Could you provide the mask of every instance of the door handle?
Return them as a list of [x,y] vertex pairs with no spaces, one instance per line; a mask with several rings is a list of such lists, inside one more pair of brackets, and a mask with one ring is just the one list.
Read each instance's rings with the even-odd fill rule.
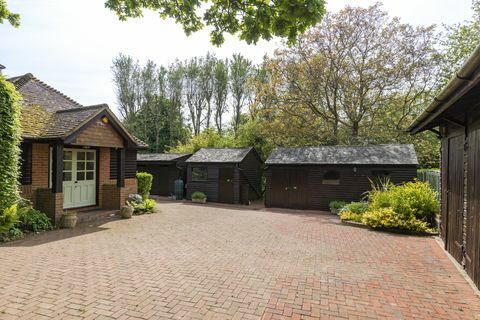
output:
[[297,190],[297,187],[295,186],[292,188],[295,190]]
[[79,182],[77,181],[74,182],[75,184]]
[[286,192],[289,188],[290,187],[285,187]]

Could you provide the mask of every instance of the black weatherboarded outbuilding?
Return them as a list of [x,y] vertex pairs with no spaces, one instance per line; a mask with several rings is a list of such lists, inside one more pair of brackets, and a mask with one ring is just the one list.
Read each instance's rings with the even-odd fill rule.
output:
[[205,193],[208,201],[237,204],[242,203],[247,204],[250,200],[254,200],[261,197],[261,190],[262,168],[263,162],[254,148],[203,148],[197,152],[186,161],[187,165],[187,198],[190,199],[193,192],[199,191]]
[[334,200],[358,201],[366,191],[371,190],[371,181],[387,177],[395,184],[411,180],[415,177],[418,163],[413,145],[371,145],[369,146],[331,146],[288,148],[276,148],[267,160],[265,170],[266,184],[265,206],[272,207],[303,209],[328,210],[330,202]]
[[192,154],[159,153],[154,154],[137,154],[137,170],[141,172],[147,172],[153,175],[151,194],[162,196],[169,196],[174,194],[174,181],[180,177],[185,183],[186,179],[186,167],[185,160],[189,158]]

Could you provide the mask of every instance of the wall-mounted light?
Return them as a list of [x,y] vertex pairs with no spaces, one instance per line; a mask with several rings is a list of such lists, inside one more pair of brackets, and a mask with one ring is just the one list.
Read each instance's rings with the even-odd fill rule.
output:
[[356,173],[357,171],[357,167],[353,167],[353,172]]
[[101,122],[105,124],[108,124],[109,122],[109,121],[108,117],[104,116],[101,118]]

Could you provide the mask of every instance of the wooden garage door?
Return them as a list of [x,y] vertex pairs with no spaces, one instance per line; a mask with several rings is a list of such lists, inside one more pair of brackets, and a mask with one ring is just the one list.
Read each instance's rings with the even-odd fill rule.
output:
[[298,209],[303,209],[308,208],[308,197],[307,174],[306,169],[300,168],[272,168],[271,190],[270,195],[271,193],[270,205],[276,207]]
[[463,239],[463,217],[464,195],[464,135],[449,138],[448,147],[448,161],[447,166],[448,170],[447,189],[447,219],[446,224],[447,228],[446,239],[446,245],[447,249],[458,262],[461,262],[463,257],[462,247]]
[[480,289],[480,203],[480,128],[469,133],[468,143],[469,147],[468,152],[468,174],[467,183],[468,207],[466,243],[466,253],[465,266],[468,274]]

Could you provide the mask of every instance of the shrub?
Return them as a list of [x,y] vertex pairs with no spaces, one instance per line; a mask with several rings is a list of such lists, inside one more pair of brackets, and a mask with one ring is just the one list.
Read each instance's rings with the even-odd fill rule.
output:
[[409,217],[399,214],[392,209],[394,208],[380,208],[375,210],[369,211],[363,214],[362,222],[372,228],[394,228],[413,231],[421,232],[425,232],[432,231],[429,227],[428,223],[415,218],[414,216]]
[[8,232],[15,224],[18,220],[17,211],[17,205],[15,204],[5,209],[1,212],[0,217],[0,234],[3,234]]
[[351,212],[355,214],[361,215],[362,214],[368,210],[369,206],[368,202],[352,202],[342,207],[338,214],[340,214],[344,212]]
[[12,227],[5,233],[0,234],[0,242],[6,242],[20,239],[24,237],[23,231],[15,227]]
[[421,221],[425,221],[430,226],[434,226],[435,222],[435,217],[439,210],[439,203],[437,199],[436,194],[429,186],[428,183],[416,181],[414,182],[409,182],[398,186],[394,186],[383,192],[375,192],[370,195],[370,209],[374,211],[385,208],[390,208],[399,215],[402,216],[402,220],[408,221],[414,218]]
[[145,199],[147,200],[140,202],[142,203],[129,203],[134,209],[134,215],[138,215],[154,213],[155,211],[156,204],[154,200],[152,199]]
[[[19,194],[17,185],[19,156],[20,152],[19,147],[21,134],[20,131],[20,108],[19,104],[20,96],[16,91],[14,85],[7,81],[4,77],[0,75],[0,168],[0,229],[7,231],[11,228],[11,219],[15,216],[12,212],[16,210],[11,207],[19,200]],[[5,225],[1,222],[4,221]]]
[[351,221],[360,222],[360,223],[362,222],[363,214],[361,213],[355,213],[351,211],[343,211],[340,215],[341,220]]
[[347,203],[348,202],[342,201],[331,201],[329,205],[329,207],[332,213],[338,213]]
[[191,198],[194,199],[202,200],[207,198],[205,194],[205,193],[198,191],[192,193]]
[[31,207],[25,207],[18,210],[18,218],[17,227],[24,231],[28,231],[39,232],[43,231],[52,230],[53,228],[51,221],[44,213]]
[[133,204],[131,203],[139,204],[143,203],[143,199],[141,195],[137,194],[130,194],[127,199],[127,204]]
[[136,176],[138,187],[138,191],[144,200],[148,199],[150,195],[150,193],[152,186],[153,177],[151,174],[144,172],[138,172],[137,171]]

